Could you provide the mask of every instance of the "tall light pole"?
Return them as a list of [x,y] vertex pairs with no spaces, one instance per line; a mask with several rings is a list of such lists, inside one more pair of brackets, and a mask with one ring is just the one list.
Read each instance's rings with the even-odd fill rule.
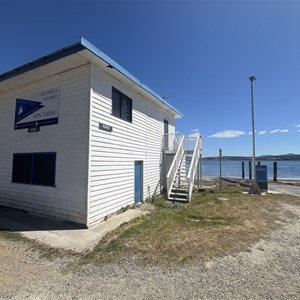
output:
[[253,86],[253,81],[257,80],[256,79],[255,76],[250,76],[249,78],[251,82],[251,99],[252,117],[252,155],[253,173],[253,180],[250,192],[252,194],[261,194],[261,192],[257,183],[256,178],[256,171],[255,152],[255,136],[254,117],[254,105]]

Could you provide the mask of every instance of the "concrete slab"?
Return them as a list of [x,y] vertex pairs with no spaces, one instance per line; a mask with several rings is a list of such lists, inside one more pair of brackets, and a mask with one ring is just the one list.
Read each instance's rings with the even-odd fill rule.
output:
[[108,232],[114,230],[122,224],[142,215],[146,214],[150,211],[142,205],[137,208],[128,210],[120,214],[115,215],[110,218],[91,228],[87,229],[78,228],[77,226],[56,221],[50,219],[32,215],[18,210],[0,206],[0,228],[20,233],[21,234],[26,237],[56,248],[61,248],[77,252],[81,252],[92,249]]
[[300,197],[300,190],[299,181],[284,181],[280,182],[269,182],[268,184],[269,188],[269,192],[274,193],[284,194],[291,195],[295,196]]

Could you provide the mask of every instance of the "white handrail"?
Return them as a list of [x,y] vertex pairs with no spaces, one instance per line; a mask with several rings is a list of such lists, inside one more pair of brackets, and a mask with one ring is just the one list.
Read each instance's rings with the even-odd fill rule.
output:
[[177,150],[172,163],[168,172],[167,177],[167,194],[168,198],[169,198],[172,186],[175,179],[176,174],[181,160],[184,154],[184,149],[183,145],[184,137],[182,134],[180,137],[179,135],[179,142]]
[[198,137],[196,139],[196,143],[194,148],[193,155],[190,166],[188,176],[187,175],[188,183],[188,196],[189,202],[191,201],[193,189],[194,181],[195,176],[198,163],[200,156],[200,147],[203,147],[200,144],[202,138],[199,134]]

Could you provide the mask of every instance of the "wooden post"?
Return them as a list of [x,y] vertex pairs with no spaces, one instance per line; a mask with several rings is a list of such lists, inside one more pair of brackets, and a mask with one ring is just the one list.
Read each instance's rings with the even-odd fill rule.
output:
[[242,161],[242,179],[246,178],[245,177],[245,168],[244,161]]
[[200,187],[200,156],[198,161],[197,168],[197,180],[198,178],[197,182],[198,180],[198,186],[197,184],[198,188],[199,191]]
[[202,177],[202,154],[200,154],[200,183],[201,189],[203,184]]
[[222,150],[220,147],[219,151],[219,155],[220,167],[220,190],[222,188],[222,184],[221,180],[222,176]]
[[275,181],[276,183],[277,179],[277,162],[273,162],[273,181]]
[[253,162],[249,161],[249,179],[252,179],[252,163]]

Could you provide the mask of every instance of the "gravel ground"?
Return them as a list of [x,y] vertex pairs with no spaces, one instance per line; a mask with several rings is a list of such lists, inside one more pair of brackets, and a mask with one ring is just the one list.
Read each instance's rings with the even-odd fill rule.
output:
[[5,240],[0,239],[0,299],[7,299],[165,299],[300,299],[300,206],[283,205],[282,212],[286,219],[282,228],[272,232],[268,238],[252,246],[249,251],[240,253],[234,256],[228,256],[212,260],[205,263],[201,262],[171,270],[161,266],[152,266],[142,265],[133,261],[121,266],[112,264],[100,266],[87,265],[66,273],[67,259],[56,259],[52,261],[40,258],[37,252],[31,251],[25,243]]

